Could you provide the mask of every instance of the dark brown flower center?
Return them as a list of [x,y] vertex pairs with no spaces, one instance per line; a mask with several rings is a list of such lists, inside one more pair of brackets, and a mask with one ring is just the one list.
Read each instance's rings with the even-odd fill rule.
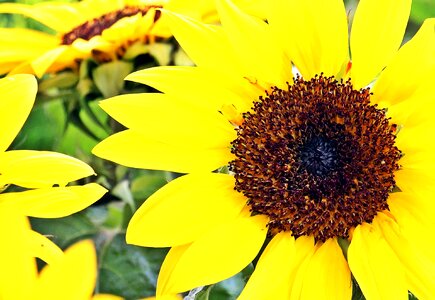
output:
[[[80,38],[86,40],[90,40],[93,36],[101,35],[104,30],[112,26],[118,21],[123,18],[133,16],[140,13],[140,14],[144,15],[152,8],[158,8],[162,6],[151,5],[144,7],[139,7],[127,6],[120,10],[108,13],[92,20],[86,22],[78,26],[69,32],[63,35],[62,40],[62,45],[71,45],[76,39]],[[156,14],[154,20],[155,22],[160,16],[160,11],[156,11]]]
[[340,83],[333,78],[326,78],[320,75],[309,81],[296,78],[294,83],[285,90],[275,88],[259,101],[254,103],[252,111],[245,114],[243,124],[237,129],[238,137],[232,143],[232,151],[237,158],[230,163],[230,169],[234,172],[236,181],[235,189],[247,197],[252,213],[269,215],[269,228],[272,235],[282,231],[291,231],[294,236],[311,235],[321,242],[332,237],[348,237],[350,229],[364,222],[371,222],[377,213],[388,208],[386,200],[395,185],[394,172],[399,169],[400,150],[395,146],[396,125],[390,123],[384,111],[370,104],[370,89],[354,90],[350,81]]

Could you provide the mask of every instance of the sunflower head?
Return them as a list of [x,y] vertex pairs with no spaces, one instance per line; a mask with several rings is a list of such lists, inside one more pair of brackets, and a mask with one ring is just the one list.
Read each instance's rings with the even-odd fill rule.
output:
[[229,0],[218,0],[217,4],[222,26],[207,25],[191,18],[167,12],[173,34],[197,66],[193,67],[159,67],[133,73],[126,79],[149,85],[162,93],[126,95],[104,101],[101,107],[126,126],[126,130],[108,138],[94,148],[95,154],[128,166],[167,170],[188,174],[172,181],[148,199],[133,216],[127,231],[127,241],[136,245],[172,247],[162,267],[157,288],[158,295],[181,292],[228,278],[239,272],[264,249],[239,299],[352,299],[352,289],[361,289],[367,299],[407,299],[409,290],[423,300],[434,296],[435,257],[431,251],[434,207],[432,203],[434,175],[433,142],[426,138],[434,129],[432,120],[434,87],[435,63],[435,19],[428,19],[412,40],[400,47],[410,11],[411,0],[360,0],[349,35],[346,11],[342,0],[276,0],[266,9],[267,22],[244,11]]
[[391,124],[384,110],[370,104],[370,89],[354,90],[350,80],[339,82],[332,77],[326,78],[321,75],[306,81],[299,77],[285,90],[275,87],[257,102],[251,111],[243,115],[244,123],[237,128],[238,138],[232,142],[232,152],[237,158],[230,163],[230,169],[234,174],[236,181],[235,189],[246,196],[253,214],[264,214],[269,216],[269,230],[273,235],[281,231],[289,231],[296,237],[304,235],[313,236],[319,241],[324,241],[329,238],[338,237],[348,238],[350,230],[363,222],[370,223],[378,212],[389,208],[386,199],[395,186],[394,174],[399,168],[400,151],[395,145],[396,124]]

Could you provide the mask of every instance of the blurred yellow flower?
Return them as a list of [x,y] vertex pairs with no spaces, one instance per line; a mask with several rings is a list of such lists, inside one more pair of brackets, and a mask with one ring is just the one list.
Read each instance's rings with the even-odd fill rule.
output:
[[27,216],[46,218],[54,218],[66,216],[81,210],[87,207],[99,199],[106,193],[106,189],[95,183],[91,183],[80,186],[66,186],[69,183],[95,174],[92,168],[82,161],[60,153],[45,151],[19,150],[6,151],[26,120],[34,103],[37,90],[37,84],[34,75],[20,74],[0,79],[0,125],[2,129],[0,133],[0,185],[3,191],[11,185],[18,187],[15,192],[4,192],[0,194],[0,210],[10,208]]
[[[217,0],[217,7],[223,27],[208,25],[188,17],[167,13],[175,37],[198,67],[158,67],[132,73],[126,79],[148,85],[162,92],[119,96],[102,102],[100,107],[129,129],[109,137],[93,149],[96,155],[130,167],[167,170],[188,174],[172,181],[145,201],[130,221],[127,232],[127,243],[152,247],[172,247],[162,265],[157,286],[157,295],[177,293],[223,280],[241,271],[258,255],[268,236],[270,240],[259,259],[255,269],[239,299],[352,299],[352,276],[367,299],[408,299],[408,290],[421,299],[432,299],[435,294],[434,216],[434,133],[435,19],[427,19],[413,39],[400,48],[411,6],[411,0],[361,0],[355,14],[349,42],[346,10],[342,0],[277,0],[270,3],[266,22],[242,11],[229,0]],[[216,174],[223,167],[229,167],[229,174]],[[294,76],[293,65],[301,75]]]
[[[0,3],[0,13],[7,13],[20,14],[35,19],[57,33],[53,34],[29,29],[17,28],[0,28],[0,74],[10,73],[32,73],[40,77],[47,72],[54,72],[67,68],[74,68],[78,61],[91,57],[101,62],[115,60],[125,55],[127,50],[135,45],[150,43],[159,38],[166,38],[171,36],[166,24],[165,18],[156,8],[164,8],[211,22],[216,20],[216,14],[213,0],[108,0],[86,0],[73,3],[52,2],[40,3],[32,5],[15,3]],[[262,9],[249,3],[245,5],[258,10]]]
[[[92,295],[94,290],[97,274],[97,263],[95,250],[92,242],[88,240],[79,242],[67,249],[64,253],[51,242],[40,235],[34,235],[39,238],[29,238],[32,232],[27,218],[11,210],[1,208],[0,213],[0,237],[1,241],[0,254],[0,260],[2,267],[0,274],[0,299],[5,300],[87,300],[94,299]],[[38,273],[35,254],[48,263],[42,270]],[[105,294],[105,300],[118,300],[123,298]]]

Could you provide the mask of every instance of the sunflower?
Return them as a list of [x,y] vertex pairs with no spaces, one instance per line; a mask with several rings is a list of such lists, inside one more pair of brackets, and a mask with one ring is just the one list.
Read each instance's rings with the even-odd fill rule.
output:
[[[79,61],[91,57],[100,62],[114,60],[125,55],[128,49],[141,44],[146,44],[160,38],[167,38],[171,36],[166,25],[165,17],[155,10],[162,7],[211,22],[216,21],[216,12],[212,0],[128,0],[120,1],[86,0],[76,3],[49,2],[30,5],[26,4],[8,3],[0,4],[0,13],[20,14],[36,20],[55,32],[55,35],[35,30],[19,28],[0,28],[0,74],[10,73],[31,73],[41,77],[47,72],[55,72],[68,68],[74,68]],[[260,3],[255,5],[247,2],[244,6],[258,11],[262,10]]]
[[106,189],[95,183],[90,183],[80,186],[66,186],[69,183],[95,174],[92,168],[83,162],[66,155],[49,151],[15,150],[6,151],[26,120],[34,103],[37,90],[37,83],[34,75],[19,74],[0,79],[0,86],[1,104],[0,119],[2,130],[0,134],[0,185],[3,192],[0,195],[0,210],[12,209],[24,215],[45,218],[55,218],[69,215],[87,207],[99,199],[106,193]]
[[[56,32],[55,35],[39,31],[19,28],[2,28],[0,32],[2,44],[1,50],[2,56],[0,67],[0,73],[21,73],[28,72],[33,73],[40,77],[47,72],[55,72],[66,68],[73,67],[81,60],[92,57],[99,61],[114,59],[118,56],[123,55],[127,47],[136,42],[147,43],[151,39],[169,36],[168,29],[159,25],[160,14],[155,9],[163,6],[164,1],[143,1],[139,0],[113,1],[88,0],[76,3],[65,3],[59,2],[41,3],[33,5],[10,3],[0,4],[0,13],[8,13],[21,14],[34,19]],[[176,7],[182,5],[175,0],[171,4]],[[164,6],[170,8],[170,4]]]
[[409,15],[411,1],[361,0],[355,13],[349,39],[346,10],[341,0],[276,0],[267,9],[267,22],[246,13],[228,0],[218,0],[217,7],[223,27],[206,25],[191,18],[167,13],[175,37],[197,66],[193,67],[158,67],[133,73],[126,79],[148,85],[162,92],[119,96],[102,102],[101,107],[129,129],[103,140],[93,151],[96,155],[130,167],[167,170],[187,174],[170,182],[144,202],[132,218],[127,229],[127,242],[138,245],[152,247],[171,247],[159,274],[157,294],[177,293],[223,280],[239,272],[259,255],[255,270],[238,299],[351,299],[355,287],[360,288],[366,299],[408,299],[408,290],[421,299],[432,299],[435,291],[434,221],[435,207],[432,200],[434,193],[433,120],[435,85],[435,19],[427,19],[413,39],[400,47]]

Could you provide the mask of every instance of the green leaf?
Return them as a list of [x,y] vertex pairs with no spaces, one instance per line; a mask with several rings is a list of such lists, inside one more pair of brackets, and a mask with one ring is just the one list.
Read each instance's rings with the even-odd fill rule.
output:
[[144,248],[125,244],[125,234],[116,234],[113,238],[104,245],[99,254],[100,260],[99,269],[99,276],[97,290],[98,293],[108,293],[124,297],[126,300],[146,297],[155,295],[157,276],[159,270],[168,249]]
[[[196,294],[194,297],[195,300],[209,300],[210,293],[213,287],[213,285],[211,285],[206,287]],[[188,296],[187,299],[189,299]]]
[[353,286],[352,287],[352,300],[365,300],[365,298],[357,282],[353,278],[352,282]]
[[435,2],[432,0],[414,0],[412,3],[411,15],[410,16],[411,20],[416,23],[421,23],[427,18],[434,17],[435,15]]
[[83,239],[92,238],[98,231],[97,227],[91,222],[84,212],[81,212],[67,217],[55,219],[47,219],[31,218],[32,228],[37,231],[49,237],[56,244],[63,249],[76,242]]
[[409,300],[418,300],[418,298],[411,293],[409,291],[408,295],[409,293]]
[[56,88],[68,88],[72,87],[78,82],[79,78],[77,74],[69,71],[65,71],[65,72],[58,73],[54,75],[42,80],[39,84],[38,88],[38,92],[45,92],[51,89]]
[[143,203],[143,201],[153,194],[156,191],[163,186],[168,182],[166,176],[165,172],[159,171],[146,171],[146,174],[140,176],[134,179],[131,184],[131,191],[134,198],[138,200],[137,204],[139,205]]
[[[63,136],[56,150],[63,153],[70,155],[85,161],[89,162],[91,155],[91,149],[97,144],[97,140],[91,137],[78,128],[73,124],[68,124],[68,127]],[[93,156],[92,159],[96,159]]]
[[123,209],[125,205],[124,203],[120,202],[113,202],[106,205],[107,209],[107,217],[103,225],[108,228],[121,228],[123,224],[122,224],[124,219],[123,216],[124,211]]
[[128,47],[123,57],[124,60],[132,60],[138,56],[144,54],[148,53],[148,49],[147,45],[140,41],[137,42]]
[[103,111],[96,101],[86,101],[80,100],[80,108],[79,117],[82,123],[89,131],[93,133],[94,136],[98,137],[98,140],[101,140],[107,137],[110,133],[110,129],[105,126],[107,122],[108,118],[107,114]]
[[63,134],[65,115],[61,99],[53,101],[47,102],[34,106],[25,124],[13,143],[12,148],[15,149],[19,148],[21,149],[44,150],[53,150]]
[[121,180],[117,185],[113,187],[111,193],[115,196],[119,198],[124,202],[131,207],[134,212],[136,210],[136,206],[129,185],[130,184],[128,180]]
[[212,300],[236,300],[239,295],[243,289],[245,285],[244,275],[242,271],[240,273],[230,278],[218,283],[214,285],[211,291],[209,299]]
[[128,74],[132,72],[133,68],[133,64],[128,62],[120,61],[115,61],[103,64],[94,69],[92,73],[94,82],[105,98],[113,97],[120,94],[124,86],[124,79]]

